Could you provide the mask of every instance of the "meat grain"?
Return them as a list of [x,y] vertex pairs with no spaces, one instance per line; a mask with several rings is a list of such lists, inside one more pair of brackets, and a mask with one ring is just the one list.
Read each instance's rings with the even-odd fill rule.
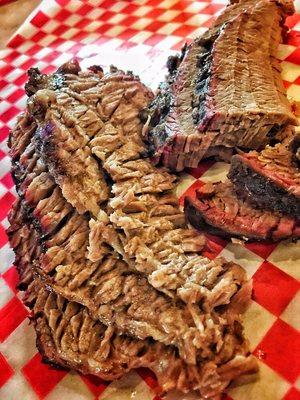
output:
[[147,122],[149,143],[152,148],[153,160],[180,172],[185,167],[196,167],[202,158],[214,155],[228,156],[235,147],[251,149],[262,149],[272,138],[282,139],[289,124],[296,125],[297,121],[291,110],[280,74],[280,66],[276,56],[277,48],[285,31],[283,26],[286,16],[294,12],[292,1],[254,0],[243,0],[231,2],[207,32],[188,46],[184,47],[180,56],[169,60],[169,75],[161,87],[149,110],[151,120]]

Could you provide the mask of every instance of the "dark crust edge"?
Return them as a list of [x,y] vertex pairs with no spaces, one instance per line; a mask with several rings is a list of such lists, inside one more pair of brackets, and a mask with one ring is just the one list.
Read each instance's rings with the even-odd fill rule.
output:
[[34,326],[36,335],[36,346],[42,358],[42,363],[43,363],[57,370],[68,371],[73,369],[65,363],[61,358],[58,358],[53,341],[50,339],[50,335],[48,339],[52,344],[46,345],[42,337],[42,333],[41,333],[39,324],[41,318],[34,316],[31,320]]
[[236,155],[232,157],[230,170],[228,174],[228,177],[243,198],[257,205],[261,208],[279,212],[286,215],[287,214],[295,217],[300,217],[300,199],[294,195],[289,193],[281,186],[277,185],[272,180],[265,176],[254,170],[243,157],[239,155]]
[[247,233],[238,232],[234,231],[226,230],[219,226],[212,224],[198,208],[193,204],[193,200],[187,196],[184,201],[184,210],[187,222],[191,224],[195,229],[209,233],[223,238],[229,240],[235,238],[243,240],[248,242],[270,242],[275,243],[283,241],[288,242],[292,242],[300,238],[300,236],[293,235],[289,237],[283,237],[275,239],[273,236],[274,229],[273,231],[272,229],[266,237],[251,235],[251,236]]
[[218,226],[214,225],[209,221],[205,217],[205,216],[198,208],[194,206],[192,198],[186,197],[184,201],[184,210],[187,222],[191,224],[195,229],[219,236],[227,240],[233,238],[243,239],[243,240],[247,239],[248,242],[253,241],[270,241],[268,240],[274,241],[274,239],[268,235],[267,237],[256,236],[254,235],[250,236],[247,234],[234,231],[225,230]]

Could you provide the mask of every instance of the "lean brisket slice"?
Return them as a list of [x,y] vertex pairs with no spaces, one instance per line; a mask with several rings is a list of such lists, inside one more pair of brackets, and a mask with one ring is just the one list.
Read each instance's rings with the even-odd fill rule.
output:
[[[20,201],[15,207],[11,218],[10,239],[16,253],[19,271],[26,263],[26,256],[18,256],[19,233],[16,228],[17,218],[25,218],[29,226],[19,230],[27,237],[35,238],[24,247],[29,249],[28,254],[34,254],[34,243],[38,244],[36,255],[29,270],[24,268],[27,287],[32,271],[34,282],[40,282],[54,293],[49,297],[56,310],[55,298],[61,298],[65,305],[75,302],[80,310],[84,309],[95,326],[109,326],[102,329],[133,341],[146,342],[161,349],[170,349],[176,369],[177,388],[184,391],[198,389],[203,397],[217,396],[234,376],[255,371],[255,359],[249,355],[247,344],[242,335],[240,316],[250,295],[251,287],[244,270],[236,264],[220,259],[211,260],[202,256],[203,238],[194,230],[187,228],[176,199],[170,192],[175,186],[175,177],[162,168],[154,167],[146,156],[146,148],[142,138],[141,114],[151,99],[149,93],[135,76],[117,70],[105,75],[97,68],[87,72],[80,71],[77,62],[63,65],[54,75],[46,76],[34,70],[26,87],[29,97],[26,111],[20,118],[10,137],[13,175]],[[52,328],[46,303],[42,303],[38,330]],[[50,348],[46,349],[54,356],[61,348],[61,344],[49,338]],[[70,163],[73,157],[78,160],[73,172]],[[65,350],[70,354],[67,342]],[[81,371],[80,365],[72,364]],[[50,333],[55,338],[55,329]]]
[[297,121],[291,111],[280,74],[280,66],[276,56],[277,48],[282,39],[283,24],[286,16],[294,12],[292,1],[255,0],[232,1],[232,2],[217,19],[214,25],[201,37],[197,39],[190,45],[184,47],[180,57],[171,57],[168,63],[169,75],[161,87],[149,110],[151,120],[147,122],[148,138],[155,160],[175,170],[181,170],[185,167],[196,167],[201,159],[236,147],[259,149],[263,147],[273,138],[280,139],[288,125],[296,125]]
[[[16,201],[10,216],[9,238],[16,255],[16,263],[20,278],[20,287],[25,291],[24,302],[32,311],[31,320],[36,331],[37,346],[45,362],[55,366],[75,369],[85,374],[90,374],[100,377],[105,380],[111,380],[119,378],[133,368],[144,367],[150,368],[155,374],[163,392],[175,389],[185,392],[197,390],[207,398],[218,398],[219,392],[225,388],[231,380],[242,374],[250,374],[256,371],[256,363],[253,357],[242,356],[243,350],[247,355],[247,348],[240,335],[239,326],[235,325],[235,330],[227,333],[227,341],[236,342],[239,353],[238,357],[228,361],[228,349],[224,349],[222,358],[217,366],[210,361],[203,363],[197,367],[186,364],[178,355],[174,347],[165,345],[149,339],[141,340],[119,334],[117,330],[111,326],[107,327],[91,316],[87,308],[75,302],[70,302],[54,292],[49,290],[41,280],[34,277],[33,272],[39,253],[37,240],[32,240],[35,234],[33,229],[21,212],[20,202]],[[217,377],[218,385],[214,384]]]
[[[38,177],[33,174],[39,171],[39,166],[43,164],[38,162],[37,167],[30,170],[30,179],[25,178],[23,184],[29,185],[22,200],[22,205],[36,228],[37,239],[43,249],[34,271],[54,290],[68,299],[76,301],[88,307],[92,315],[103,323],[115,326],[120,332],[144,339],[149,337],[166,344],[176,346],[182,358],[191,364],[195,364],[198,357],[206,357],[213,354],[210,349],[215,340],[222,340],[222,334],[226,325],[226,319],[213,310],[220,305],[228,305],[228,311],[235,296],[239,298],[239,291],[244,292],[248,288],[245,273],[239,266],[219,260],[214,261],[198,257],[197,276],[193,277],[189,289],[201,296],[202,309],[196,305],[186,305],[180,301],[173,301],[163,294],[153,289],[145,278],[133,272],[129,266],[121,260],[111,247],[115,236],[109,237],[106,222],[99,221],[98,234],[93,235],[93,227],[89,230],[89,222],[87,218],[73,210],[65,212],[68,203],[64,200],[59,188],[54,186],[48,191],[44,191],[42,187],[34,185]],[[100,257],[94,262],[88,259],[91,247],[97,247]],[[177,282],[185,281],[179,276],[177,281],[175,275],[172,280],[174,287]],[[198,328],[198,320],[201,320],[202,334]],[[231,324],[235,319],[231,314]],[[65,203],[65,207],[57,206]],[[206,279],[209,273],[211,279]],[[48,172],[48,178],[52,179]]]
[[[138,79],[132,75],[116,70],[104,76],[99,73],[87,72],[77,70],[76,74],[65,74],[63,86],[57,92],[46,87],[40,88],[29,99],[29,109],[35,117],[38,127],[35,138],[43,162],[60,187],[65,198],[75,204],[63,190],[60,166],[65,165],[65,160],[71,159],[74,146],[81,142],[82,131],[88,132],[87,145],[98,159],[101,166],[112,183],[112,188],[107,210],[107,226],[114,227],[111,231],[115,236],[115,241],[108,240],[107,244],[113,246],[131,268],[147,277],[150,284],[172,298],[177,296],[186,303],[202,301],[207,307],[210,302],[201,300],[205,291],[202,286],[201,270],[203,274],[214,270],[216,274],[215,279],[227,282],[227,286],[218,302],[226,302],[225,297],[233,295],[238,268],[218,259],[210,260],[198,253],[204,246],[204,238],[194,230],[186,228],[183,213],[179,210],[178,201],[170,192],[175,186],[175,177],[162,168],[155,167],[146,156],[146,147],[142,139],[142,125],[139,114],[147,107],[152,96]],[[98,233],[99,238],[104,242],[103,229],[103,211],[100,216],[96,215],[89,221],[91,236]],[[55,150],[48,152],[49,142],[55,143]],[[76,186],[69,192],[77,196]],[[221,279],[225,273],[230,279]],[[35,82],[31,82],[32,89]]]
[[256,204],[262,209],[277,211],[298,218],[300,217],[300,171],[291,147],[297,145],[297,139],[289,145],[284,143],[280,143],[272,147],[268,146],[260,152],[253,151],[232,157],[230,170],[228,176],[241,196]]
[[228,238],[235,237],[254,240],[270,240],[274,241],[300,237],[300,221],[292,217],[284,216],[274,212],[262,210],[246,202],[238,197],[231,182],[228,181],[224,183],[219,183],[214,185],[208,184],[201,188],[196,193],[196,198],[187,197],[185,200],[185,211],[187,219],[195,228],[202,230]]

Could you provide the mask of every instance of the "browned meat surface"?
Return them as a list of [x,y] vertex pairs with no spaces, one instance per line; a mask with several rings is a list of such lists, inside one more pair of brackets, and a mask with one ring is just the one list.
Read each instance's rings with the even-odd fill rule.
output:
[[273,147],[268,146],[260,152],[254,151],[240,155],[236,155],[232,159],[230,170],[228,176],[241,195],[258,205],[262,209],[267,209],[280,212],[286,214],[299,218],[300,216],[300,171],[296,162],[290,145],[284,144],[278,144]]
[[170,74],[165,83],[161,85],[160,90],[149,111],[151,118],[148,135],[148,139],[154,155],[154,159],[175,170],[181,170],[185,167],[196,167],[202,158],[237,146],[250,149],[258,149],[263,147],[274,137],[280,138],[288,124],[298,124],[291,111],[280,75],[280,67],[276,55],[277,48],[282,39],[283,24],[286,16],[294,12],[292,1],[254,0],[232,1],[211,27],[202,37],[197,39],[189,46],[184,48],[179,58],[172,57],[169,61]]
[[[39,291],[33,308],[35,329],[37,333],[37,346],[48,362],[76,369],[85,374],[89,373],[107,380],[117,379],[133,368],[146,367],[154,371],[163,392],[174,389],[185,392],[198,389],[202,395],[208,398],[218,395],[228,384],[233,379],[242,373],[251,373],[256,371],[256,361],[251,357],[246,358],[241,356],[219,366],[208,362],[196,368],[187,364],[177,356],[174,348],[148,340],[140,340],[121,335],[111,327],[107,327],[91,317],[87,309],[74,302],[68,302],[62,297],[47,291],[42,287]],[[217,385],[213,386],[213,379],[218,381]],[[235,369],[239,370],[237,374],[230,372]]]
[[[30,175],[24,179],[21,185],[22,189],[19,193],[24,196],[24,204],[31,213],[35,226],[44,234],[53,232],[53,237],[45,243],[46,250],[43,263],[45,271],[50,274],[57,268],[59,273],[57,278],[63,286],[70,279],[69,285],[74,286],[73,280],[77,281],[77,275],[85,263],[86,251],[90,252],[87,257],[91,261],[102,261],[104,256],[111,252],[111,246],[119,253],[127,258],[130,266],[147,276],[150,283],[170,296],[174,298],[176,291],[183,301],[190,301],[194,303],[200,301],[209,309],[221,304],[226,304],[238,289],[239,282],[246,280],[244,274],[240,272],[238,266],[219,260],[210,260],[196,253],[203,247],[203,238],[194,231],[180,228],[172,229],[173,225],[168,218],[163,218],[165,211],[169,209],[167,200],[179,214],[177,202],[172,196],[165,196],[159,203],[154,196],[144,195],[138,201],[130,203],[130,213],[138,206],[144,212],[127,214],[114,213],[110,215],[113,221],[117,218],[118,227],[124,228],[126,236],[120,238],[112,227],[105,212],[96,219],[88,220],[87,216],[81,216],[74,211],[63,197],[60,190],[55,183],[39,158],[34,167],[30,169]],[[232,278],[224,280],[227,286],[227,291],[219,299],[219,286],[211,293],[203,288],[221,280],[223,275]],[[70,258],[78,260],[78,266],[73,266],[73,272],[62,272],[62,263],[69,265]],[[41,181],[39,173],[52,184],[45,188],[34,183]],[[96,267],[95,262],[85,266],[90,275]],[[21,168],[26,176],[26,169],[20,160],[15,166],[15,170]],[[210,273],[213,281],[205,283],[204,273]],[[90,254],[94,248],[100,253],[101,257]],[[96,227],[101,233],[94,237]],[[32,166],[31,162],[26,157],[26,163]],[[89,231],[89,224],[94,226],[93,230]],[[95,245],[96,238],[102,239]],[[135,222],[137,226],[131,226]],[[200,275],[200,266],[202,271]]]
[[[28,107],[35,119],[38,127],[35,134],[37,143],[42,157],[54,178],[61,188],[64,196],[76,209],[80,214],[89,211],[96,216],[100,209],[100,204],[107,200],[109,195],[109,190],[101,170],[92,154],[88,145],[89,135],[94,134],[101,129],[103,124],[95,113],[77,99],[80,95],[75,92],[67,93],[63,90],[56,92],[46,86],[33,94],[28,103]],[[100,78],[91,73],[92,77],[92,82],[95,86]],[[80,123],[70,113],[69,108],[77,116]],[[87,73],[86,84],[88,84],[89,75]],[[50,83],[48,78],[44,83]],[[52,101],[55,105],[50,107]]]
[[[201,301],[203,310],[194,305],[185,305],[179,301],[175,303],[157,292],[150,286],[147,280],[132,272],[129,266],[118,259],[118,256],[109,245],[111,240],[106,241],[101,234],[101,241],[94,243],[90,241],[89,227],[87,218],[73,211],[64,223],[65,214],[58,214],[58,218],[50,223],[54,229],[45,236],[39,237],[43,250],[40,260],[40,266],[37,271],[49,285],[68,299],[77,301],[87,306],[96,318],[98,317],[103,323],[115,324],[120,331],[142,338],[151,337],[164,343],[177,345],[181,355],[191,363],[195,362],[198,353],[207,352],[208,334],[213,342],[219,338],[225,328],[221,317],[212,310],[221,305],[226,305],[239,291],[239,286],[247,283],[244,271],[237,265],[220,260],[212,261],[203,257],[191,259],[185,268],[195,268],[194,275],[189,276],[191,281],[178,290],[184,299],[192,291],[194,302]],[[34,204],[29,204],[23,200],[36,226],[43,226],[40,218],[45,218],[40,209],[48,209],[48,201],[52,202],[53,194]],[[185,267],[178,261],[177,268],[169,278],[169,288],[173,289],[184,282],[188,271],[183,271],[182,275],[179,267]],[[95,263],[86,258],[92,246],[97,246],[101,251],[101,255]],[[215,334],[209,333],[208,320],[213,318]],[[198,329],[198,318],[202,320],[204,333],[201,335]],[[61,201],[66,203],[57,187],[56,192]],[[165,277],[163,268],[156,276],[159,285],[159,274]]]
[[[202,278],[199,278],[199,266],[204,271],[214,271],[216,282],[226,272],[232,276],[232,280],[228,283],[228,297],[236,290],[234,266],[219,260],[212,261],[198,254],[204,244],[204,238],[195,231],[185,227],[184,215],[179,209],[177,199],[168,192],[175,187],[175,178],[163,169],[154,167],[148,158],[145,158],[146,148],[141,138],[142,124],[139,115],[151,100],[151,93],[135,78],[118,70],[100,79],[98,74],[89,73],[68,74],[64,79],[64,87],[58,92],[44,88],[36,92],[29,100],[30,107],[37,120],[46,120],[45,126],[40,123],[36,138],[40,153],[50,172],[61,186],[64,197],[74,204],[64,191],[57,177],[60,173],[59,167],[65,160],[72,159],[72,150],[74,143],[80,143],[85,132],[86,144],[97,158],[113,183],[108,210],[109,220],[105,223],[107,240],[102,233],[103,221],[98,221],[105,216],[95,215],[90,224],[94,226],[91,236],[96,234],[100,230],[101,238],[114,248],[127,262],[131,267],[146,276],[151,285],[173,298],[176,293],[184,301],[199,302],[203,297]],[[50,135],[55,143],[61,143],[62,139],[60,132],[64,132],[62,153],[55,153],[56,164],[51,162],[52,155],[48,153],[47,142]],[[96,260],[99,255],[90,245],[89,260]],[[53,128],[55,115],[60,115],[60,129]],[[75,199],[79,197],[75,184],[71,191]],[[78,128],[72,131],[72,127]]]
[[[10,215],[11,226],[9,230],[10,241],[16,253],[16,261],[22,259],[22,264],[18,263],[18,269],[21,281],[21,288],[26,289],[25,302],[33,311],[32,320],[37,333],[37,345],[43,356],[45,362],[69,368],[74,368],[84,373],[93,374],[107,380],[118,378],[131,369],[139,367],[148,367],[155,373],[163,391],[178,389],[184,392],[195,390],[199,390],[202,396],[210,398],[219,394],[228,384],[232,380],[243,374],[255,373],[257,368],[255,359],[249,355],[246,344],[242,336],[240,323],[231,315],[233,322],[231,326],[227,326],[223,344],[215,360],[208,359],[198,360],[197,366],[187,364],[177,353],[173,346],[167,346],[159,342],[147,339],[143,340],[121,335],[119,330],[112,325],[106,326],[102,324],[93,315],[89,309],[73,301],[69,302],[65,298],[46,288],[39,278],[33,279],[33,274],[39,255],[38,244],[37,240],[32,241],[30,235],[24,235],[24,229],[32,234],[33,228],[26,220],[17,201]],[[236,297],[234,307],[238,306],[239,312],[242,306],[250,292],[243,294],[243,299]]]
[[[255,363],[248,355],[247,342],[243,339],[240,317],[250,296],[251,287],[241,266],[220,259],[210,260],[200,254],[205,241],[196,231],[187,228],[175,198],[170,192],[174,188],[175,178],[164,169],[154,167],[146,156],[146,148],[142,140],[142,124],[140,116],[151,97],[150,92],[132,75],[114,71],[104,76],[97,68],[84,74],[75,62],[61,67],[54,75],[46,76],[32,70],[27,89],[29,95],[27,115],[20,119],[11,136],[10,143],[13,160],[13,175],[20,200],[11,214],[10,240],[16,252],[18,268],[26,271],[23,286],[29,286],[32,273],[34,282],[42,281],[53,293],[47,295],[42,287],[42,302],[35,322],[41,348],[47,344],[44,351],[63,365],[70,365],[80,370],[94,373],[85,366],[89,356],[99,365],[120,365],[120,375],[139,364],[134,355],[138,353],[143,363],[157,349],[170,358],[170,364],[157,371],[157,359],[150,367],[157,375],[165,389],[176,387],[184,391],[199,389],[201,395],[208,398],[219,394],[236,375],[253,372]],[[95,357],[95,353],[87,354],[67,343],[71,326],[66,324],[66,335],[64,344],[54,335],[63,328],[50,314],[48,299],[57,314],[75,302],[81,322],[84,317],[90,326],[100,326],[100,334],[110,342],[111,350],[115,345],[122,359],[122,340],[132,346],[133,364],[122,365],[113,353],[105,361]],[[68,357],[80,357],[84,365],[68,364]],[[28,302],[34,307],[36,295],[32,295],[29,289]],[[58,317],[67,324],[73,321],[64,319],[64,313]],[[28,239],[23,245],[19,232]],[[26,131],[26,142],[19,132]],[[58,302],[63,302],[64,307],[58,310]],[[102,337],[97,339],[102,347]]]
[[262,210],[240,199],[235,192],[233,185],[229,182],[212,185],[207,185],[197,191],[195,200],[189,197],[185,198],[185,211],[187,219],[195,228],[228,237],[238,237],[243,239],[264,240],[271,240],[275,241],[300,237],[300,223],[295,218],[284,216],[278,213],[269,211]]

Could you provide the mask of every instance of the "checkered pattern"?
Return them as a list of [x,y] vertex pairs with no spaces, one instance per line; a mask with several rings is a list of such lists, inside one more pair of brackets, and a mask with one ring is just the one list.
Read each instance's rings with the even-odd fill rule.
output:
[[[139,74],[144,82],[154,88],[163,77],[166,56],[179,49],[183,43],[202,33],[212,22],[227,0],[143,0],[129,1],[99,0],[82,1],[74,0],[44,0],[41,4],[13,37],[6,50],[0,52],[0,288],[0,400],[33,400],[37,399],[58,400],[88,400],[92,399],[123,400],[160,400],[155,394],[156,378],[147,370],[134,371],[119,381],[109,384],[95,377],[83,376],[53,369],[41,363],[41,359],[36,349],[34,332],[27,319],[28,312],[15,289],[17,275],[13,264],[13,255],[9,248],[5,231],[7,224],[7,213],[15,197],[15,193],[9,172],[10,164],[7,152],[6,138],[18,115],[25,105],[24,84],[27,78],[25,70],[36,65],[44,72],[51,72],[59,65],[75,56],[86,66],[94,64],[114,64]],[[260,366],[260,381],[229,390],[226,400],[300,400],[300,266],[300,247],[298,243],[265,244],[253,243],[242,246],[209,235],[208,240],[212,252],[243,265],[253,279],[254,291],[251,305],[245,316],[245,329],[250,341],[251,350],[257,356]],[[300,31],[300,14],[288,19],[290,30],[287,45],[281,45],[278,56],[282,60],[283,76],[289,97],[295,101],[295,110],[298,111],[300,102]],[[225,163],[202,162],[199,167],[183,174],[177,193],[182,203],[183,197],[208,181],[218,181],[225,178],[228,167]],[[172,393],[168,400],[183,399]]]

